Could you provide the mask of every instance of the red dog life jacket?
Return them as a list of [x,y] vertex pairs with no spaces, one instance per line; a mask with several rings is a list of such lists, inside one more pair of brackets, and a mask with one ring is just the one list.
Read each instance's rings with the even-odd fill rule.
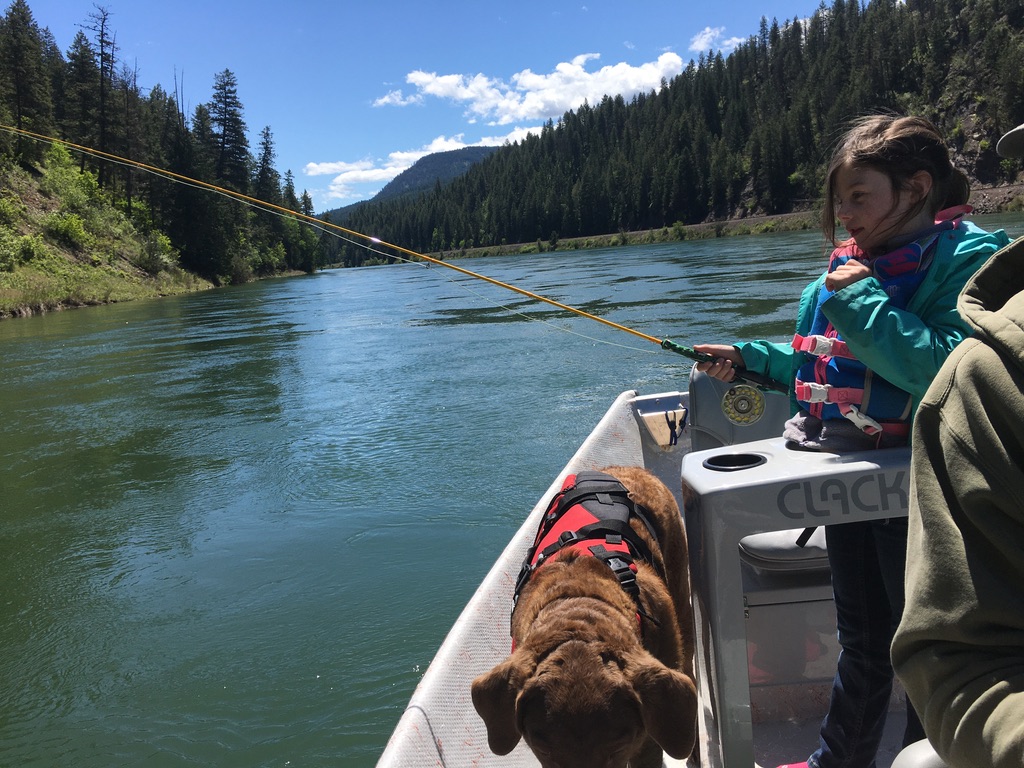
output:
[[513,598],[514,604],[534,572],[547,562],[570,550],[598,558],[610,567],[622,587],[636,602],[639,614],[643,614],[640,604],[634,557],[655,565],[650,548],[629,524],[630,517],[636,517],[644,524],[653,539],[657,538],[643,508],[631,499],[622,483],[610,475],[593,471],[583,471],[566,477],[560,492],[552,500],[542,519],[533,545],[525,557],[516,585]]

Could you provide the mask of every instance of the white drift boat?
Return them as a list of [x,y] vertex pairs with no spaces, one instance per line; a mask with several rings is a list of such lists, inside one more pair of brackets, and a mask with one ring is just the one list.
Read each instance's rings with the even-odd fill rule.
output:
[[[744,386],[729,386],[693,371],[689,391],[640,396],[630,390],[621,394],[534,508],[462,612],[415,691],[378,764],[378,768],[491,766],[513,768],[539,765],[522,740],[512,753],[500,758],[489,751],[485,728],[469,698],[471,680],[503,660],[510,652],[509,621],[514,584],[544,510],[568,473],[611,465],[641,465],[656,473],[677,495],[689,539],[693,601],[697,636],[695,667],[701,703],[699,716],[701,765],[716,768],[768,767],[804,760],[817,743],[817,729],[826,708],[838,651],[830,581],[822,527],[828,524],[906,515],[909,480],[909,448],[841,455],[789,450],[780,435],[789,411],[789,398]],[[921,768],[939,765],[933,757],[897,753],[905,721],[902,693],[895,693],[878,767]],[[816,530],[802,547],[796,541],[810,527]],[[666,765],[684,765],[666,757]]]

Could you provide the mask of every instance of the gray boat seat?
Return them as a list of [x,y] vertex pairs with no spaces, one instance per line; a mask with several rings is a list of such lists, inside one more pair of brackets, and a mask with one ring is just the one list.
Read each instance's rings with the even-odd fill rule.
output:
[[[721,448],[746,442],[780,436],[790,413],[790,398],[773,392],[755,391],[749,385],[741,389],[738,400],[736,385],[719,381],[693,368],[689,381],[689,414],[692,451]],[[740,541],[741,560],[761,572],[801,572],[808,573],[827,572],[829,567],[825,550],[824,528],[818,527],[803,547],[796,545],[801,531],[792,530],[750,535]]]
[[829,572],[829,566],[825,544],[824,527],[816,527],[803,547],[799,546],[797,541],[803,531],[795,530],[784,530],[750,535],[743,538],[739,544],[741,560],[752,567],[761,571],[786,572]]
[[890,768],[948,768],[947,764],[939,757],[928,740],[922,740],[905,747],[896,757]]

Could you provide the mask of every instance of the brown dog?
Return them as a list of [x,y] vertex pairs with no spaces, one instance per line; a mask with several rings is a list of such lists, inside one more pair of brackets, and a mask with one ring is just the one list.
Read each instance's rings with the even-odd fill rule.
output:
[[693,635],[686,540],[677,503],[668,488],[645,469],[634,467],[610,467],[601,471],[619,480],[651,525],[630,515],[629,526],[647,546],[650,559],[633,558],[639,594],[631,597],[614,569],[600,559],[569,550],[551,557],[529,575],[512,615],[513,653],[508,659],[472,682],[472,700],[487,729],[489,747],[499,756],[511,752],[522,736],[544,768],[639,768],[662,765],[662,751],[679,760],[690,755],[695,744],[697,700],[692,675]]

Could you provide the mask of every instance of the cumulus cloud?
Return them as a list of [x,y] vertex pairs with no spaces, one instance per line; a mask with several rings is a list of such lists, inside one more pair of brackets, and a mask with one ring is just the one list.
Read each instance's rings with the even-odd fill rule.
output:
[[373,102],[373,106],[406,106],[414,104],[421,104],[423,100],[421,95],[416,94],[406,97],[400,89],[391,91]]
[[600,59],[600,54],[584,53],[557,65],[552,72],[538,73],[526,69],[516,73],[507,81],[482,74],[441,74],[419,70],[408,73],[406,81],[413,91],[392,90],[374,101],[374,107],[406,107],[424,104],[431,98],[459,104],[464,108],[463,118],[470,124],[484,123],[504,130],[474,142],[466,142],[463,134],[438,137],[419,148],[392,152],[386,158],[353,162],[331,162],[309,163],[302,169],[307,176],[332,175],[326,195],[329,200],[347,201],[366,198],[365,186],[373,183],[379,188],[428,154],[471,146],[497,146],[522,140],[531,132],[538,132],[544,121],[557,118],[587,102],[597,105],[605,95],[620,95],[628,99],[639,93],[659,89],[662,82],[682,73],[684,63],[678,54],[666,50],[654,61],[638,65],[619,63],[595,68],[592,64]]
[[734,37],[723,39],[726,30],[725,27],[709,27],[705,28],[691,39],[689,49],[693,52],[706,52],[710,50],[718,50],[728,54],[744,41],[744,38]]
[[365,160],[354,162],[337,162],[307,163],[302,172],[308,176],[332,175],[326,194],[326,199],[341,201],[365,199],[366,195],[362,190],[366,184],[375,185],[378,190],[420,159],[430,154],[463,148],[469,146],[500,146],[522,140],[536,128],[517,128],[497,136],[485,137],[478,141],[470,143],[465,141],[464,134],[457,134],[453,136],[439,136],[417,149],[391,152],[385,159],[379,161]]
[[[559,63],[552,72],[538,74],[527,68],[512,75],[510,82],[484,75],[442,74],[417,70],[407,74],[406,82],[417,90],[413,97],[405,97],[408,103],[415,96],[436,98],[464,105],[467,119],[485,121],[490,125],[508,125],[518,122],[554,118],[580,106],[586,101],[597,103],[603,96],[620,94],[627,99],[639,93],[659,89],[662,80],[673,78],[683,70],[683,61],[675,52],[664,52],[656,61],[637,65],[622,63],[607,65],[593,71],[587,70],[588,63],[600,59],[600,54],[587,53],[576,56],[571,61]],[[403,105],[393,98],[387,101],[378,98],[377,106]]]

